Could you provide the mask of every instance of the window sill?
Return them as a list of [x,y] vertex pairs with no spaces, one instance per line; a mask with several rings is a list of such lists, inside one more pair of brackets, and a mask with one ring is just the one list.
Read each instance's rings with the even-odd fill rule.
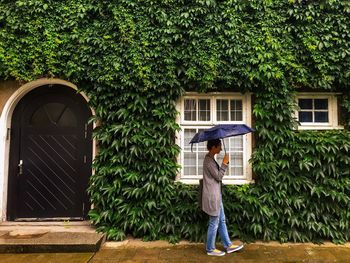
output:
[[[225,185],[236,185],[251,184],[256,182],[254,180],[236,179],[237,180],[231,179],[225,179],[221,182]],[[199,179],[181,179],[179,180],[175,180],[175,182],[190,185],[198,185],[199,183]]]
[[311,125],[300,125],[302,126],[298,126],[297,130],[339,130],[344,129],[344,126],[327,126]]

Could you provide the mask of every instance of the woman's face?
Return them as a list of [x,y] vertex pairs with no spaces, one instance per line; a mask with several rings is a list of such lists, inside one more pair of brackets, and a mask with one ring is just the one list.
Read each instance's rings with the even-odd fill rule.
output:
[[217,145],[219,146],[215,146],[211,149],[213,149],[213,153],[215,154],[219,154],[221,152],[222,148],[221,149],[221,144]]

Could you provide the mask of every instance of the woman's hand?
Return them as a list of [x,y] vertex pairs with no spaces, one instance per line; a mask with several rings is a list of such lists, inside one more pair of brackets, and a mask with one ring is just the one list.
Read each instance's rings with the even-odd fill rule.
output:
[[228,165],[229,161],[229,157],[228,154],[225,154],[225,155],[222,162],[223,164]]

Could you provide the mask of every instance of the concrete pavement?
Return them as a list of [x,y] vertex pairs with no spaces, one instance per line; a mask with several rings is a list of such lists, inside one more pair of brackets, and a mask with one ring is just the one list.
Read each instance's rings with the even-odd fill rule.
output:
[[94,253],[41,253],[19,254],[9,254],[0,254],[0,262],[3,263],[85,263],[89,262],[94,255]]
[[0,263],[30,263],[34,262],[71,263],[128,263],[126,262],[141,263],[151,262],[160,263],[180,263],[185,262],[192,263],[197,262],[204,263],[209,262],[262,263],[266,262],[270,263],[294,263],[298,262],[317,263],[328,263],[332,262],[341,263],[350,263],[350,244],[340,245],[335,245],[331,243],[326,243],[322,245],[293,243],[281,244],[274,242],[265,243],[259,242],[247,244],[242,251],[220,257],[209,257],[205,253],[203,244],[183,242],[175,245],[170,244],[164,241],[148,242],[143,242],[139,240],[132,239],[122,242],[108,242],[104,244],[100,251],[96,253],[64,253],[30,254],[0,254]]
[[82,221],[80,222],[2,222],[0,225],[0,253],[60,253],[64,252],[68,253],[75,252],[97,252],[104,240],[104,235],[97,233],[95,228],[90,225],[90,222],[86,221]]

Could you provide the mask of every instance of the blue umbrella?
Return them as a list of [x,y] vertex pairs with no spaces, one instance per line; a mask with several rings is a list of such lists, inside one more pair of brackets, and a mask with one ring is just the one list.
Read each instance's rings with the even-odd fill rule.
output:
[[[191,146],[192,149],[193,143],[197,143],[215,139],[221,139],[229,137],[243,135],[254,131],[253,129],[248,126],[244,124],[221,124],[213,127],[209,129],[196,133],[194,137],[193,137],[190,142]],[[224,147],[225,155],[226,153],[225,144],[223,143]]]

